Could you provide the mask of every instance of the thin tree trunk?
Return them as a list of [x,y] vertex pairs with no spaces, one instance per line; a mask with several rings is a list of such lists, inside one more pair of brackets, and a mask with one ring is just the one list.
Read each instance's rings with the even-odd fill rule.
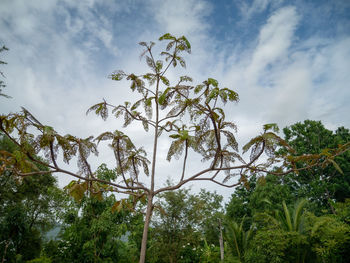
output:
[[327,201],[330,207],[333,214],[336,215],[336,212],[331,200],[330,194],[327,188],[326,189]]
[[2,263],[6,262],[5,261],[6,256],[8,247],[10,243],[10,240],[7,242],[6,243],[3,256],[2,259]]
[[220,256],[222,263],[224,260],[224,246],[223,237],[222,228],[221,221],[219,218],[219,225],[220,235],[219,239],[220,249]]
[[[155,98],[155,104],[156,108],[155,111],[156,115],[155,124],[154,141],[153,150],[152,167],[151,176],[151,188],[149,193],[148,194],[148,200],[146,214],[142,239],[141,245],[140,258],[139,263],[145,263],[147,245],[148,233],[149,226],[153,210],[153,200],[155,185],[155,173],[156,165],[157,147],[158,139],[159,111],[158,98],[159,82],[160,78],[158,73],[157,78]],[[151,52],[150,54],[153,60],[153,58]]]
[[141,245],[140,258],[139,263],[145,263],[147,245],[148,233],[149,226],[153,210],[153,198],[150,194],[148,197],[148,200],[146,214],[143,233]]

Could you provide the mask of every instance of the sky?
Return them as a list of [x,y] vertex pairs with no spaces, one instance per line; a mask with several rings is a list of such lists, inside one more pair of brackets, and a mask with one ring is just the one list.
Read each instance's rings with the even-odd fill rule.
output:
[[[188,68],[183,73],[192,77],[195,83],[200,83],[209,77],[217,79],[222,87],[228,87],[239,93],[240,103],[227,106],[227,119],[236,123],[238,127],[237,138],[241,146],[260,132],[264,123],[277,123],[281,128],[307,119],[320,120],[330,130],[342,126],[350,129],[350,1],[344,0],[291,1],[283,0],[137,0],[83,0],[79,1],[61,0],[0,0],[0,45],[5,45],[11,50],[1,53],[1,59],[9,64],[1,66],[7,86],[4,91],[13,99],[0,98],[0,113],[18,112],[22,105],[43,123],[54,127],[61,134],[72,134],[79,137],[96,136],[107,130],[112,131],[121,127],[121,121],[110,118],[105,123],[96,116],[85,114],[87,109],[104,98],[117,105],[134,98],[126,83],[113,81],[108,78],[109,74],[119,69],[140,74],[147,70],[144,62],[138,58],[143,49],[137,44],[141,41],[156,41],[160,36],[168,32],[177,36],[185,35],[192,44],[192,54],[185,57]],[[151,154],[151,135],[144,135],[141,126],[132,125],[127,131],[138,146],[144,145],[146,150]],[[179,164],[172,166],[160,157],[158,165],[159,176],[158,187],[163,185],[166,178],[173,178]],[[99,158],[91,158],[93,168],[104,162],[112,169],[115,161],[112,152],[106,147],[101,147]],[[204,186],[208,190],[216,190],[227,199],[234,191],[211,184],[193,185],[194,190]],[[160,146],[160,156],[166,156],[169,140],[164,139]],[[195,157],[189,171],[194,171],[204,165]],[[73,179],[59,174],[59,184],[63,186]],[[71,163],[69,168],[77,170],[75,164]],[[175,78],[175,72],[170,78]]]

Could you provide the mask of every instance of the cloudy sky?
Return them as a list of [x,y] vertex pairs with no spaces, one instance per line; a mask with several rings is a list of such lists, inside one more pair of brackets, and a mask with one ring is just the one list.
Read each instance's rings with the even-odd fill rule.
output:
[[[117,105],[133,98],[126,86],[108,79],[108,75],[115,70],[122,69],[128,72],[142,73],[146,69],[143,61],[138,58],[142,48],[136,43],[142,41],[155,41],[163,34],[169,32],[178,36],[185,35],[192,44],[192,55],[186,56],[187,66],[186,74],[192,76],[197,84],[210,77],[217,79],[221,85],[231,88],[240,94],[240,103],[227,107],[228,119],[238,124],[237,137],[241,145],[261,130],[262,124],[276,122],[281,128],[306,119],[321,120],[330,130],[342,126],[350,128],[350,1],[342,0],[293,1],[275,0],[256,0],[252,1],[234,0],[86,0],[79,1],[61,0],[0,0],[0,45],[4,44],[11,50],[0,55],[9,64],[0,68],[5,73],[7,86],[4,91],[13,99],[0,98],[0,113],[17,112],[23,106],[32,112],[41,122],[54,127],[62,134],[68,133],[84,137],[120,127],[120,123],[112,119],[105,123],[93,115],[85,116],[86,109],[105,98]],[[138,126],[132,126],[127,132],[134,137],[137,145],[144,143],[147,149],[150,144]],[[101,161],[113,166],[113,157],[108,150],[101,149],[100,158],[91,160],[95,168]],[[167,163],[160,161],[159,168],[162,178],[172,176],[175,170],[169,168]],[[227,197],[232,191],[209,185],[207,189],[217,189]],[[64,185],[71,179],[60,177],[60,184]],[[160,149],[165,155],[167,143],[163,143]],[[191,167],[203,165],[197,161]],[[160,180],[158,186],[165,182]]]

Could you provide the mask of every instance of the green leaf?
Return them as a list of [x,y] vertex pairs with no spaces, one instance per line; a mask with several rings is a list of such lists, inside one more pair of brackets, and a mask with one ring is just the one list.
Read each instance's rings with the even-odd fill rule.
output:
[[184,41],[187,47],[187,49],[191,49],[191,47],[190,43],[185,36],[182,36],[182,38]]
[[340,174],[344,175],[343,171],[342,170],[338,164],[332,159],[328,159],[329,162],[332,163],[335,168]]
[[183,140],[187,140],[189,137],[188,130],[183,130],[180,132],[181,136],[182,141]]
[[227,98],[228,98],[227,92],[224,91],[226,90],[220,90],[219,93],[219,95],[221,99],[224,104],[227,102]]
[[108,110],[106,102],[104,100],[104,102],[96,104],[92,106],[87,110],[86,114],[88,114],[92,111],[95,111],[95,114],[101,116],[102,119],[105,120],[108,118]]
[[156,66],[153,59],[148,56],[146,56],[146,61],[148,66],[154,70],[156,71]]
[[258,136],[254,138],[249,141],[248,143],[243,146],[242,151],[243,149],[243,154],[249,150],[252,146],[257,144],[263,141],[263,137],[262,136]]
[[200,92],[204,87],[204,85],[197,85],[194,90],[195,95],[196,94]]
[[143,120],[142,123],[145,131],[148,132],[149,130],[149,126],[147,120]]
[[139,100],[133,104],[130,110],[132,111],[138,108],[140,105],[142,101],[142,100],[143,99]]
[[72,180],[69,184],[64,187],[65,190],[69,190],[72,186],[76,184],[78,182],[76,180]]
[[206,100],[207,104],[208,103],[213,99],[217,98],[218,94],[219,94],[219,90],[218,88],[214,88],[209,94]]
[[176,38],[169,33],[167,33],[165,34],[159,38],[160,41],[165,40],[176,40]]
[[163,105],[164,101],[165,102],[167,94],[170,89],[171,88],[169,88],[165,89],[165,90],[159,97],[158,101],[160,105]]
[[235,102],[239,101],[239,98],[238,93],[235,92],[229,89],[225,88],[228,92],[229,100],[232,101],[237,101]]
[[177,60],[178,60],[181,66],[185,68],[186,68],[186,64],[184,59],[181,57],[177,56],[176,59]]
[[157,60],[155,66],[157,72],[160,72],[163,66],[163,61],[159,60]]
[[191,77],[187,76],[181,76],[180,78],[180,82],[192,82],[193,80]]
[[123,76],[126,76],[126,74],[124,73],[125,72],[120,70],[116,72],[111,74],[110,77],[112,80],[120,81],[121,80],[125,77]]
[[279,132],[279,129],[276,123],[269,123],[271,124],[267,124],[263,125],[264,132],[269,131],[267,130],[272,130],[277,133]]
[[218,81],[212,78],[208,78],[208,81],[207,81],[209,85],[212,85],[217,88],[218,86]]
[[164,76],[160,76],[160,78],[164,85],[169,86],[170,84],[169,80],[165,77]]

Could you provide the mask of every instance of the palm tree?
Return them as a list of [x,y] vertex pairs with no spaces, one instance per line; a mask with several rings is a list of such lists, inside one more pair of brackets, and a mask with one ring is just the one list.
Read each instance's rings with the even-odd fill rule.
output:
[[284,200],[282,203],[283,207],[283,213],[280,213],[280,211],[276,211],[276,213],[275,217],[278,221],[282,229],[289,232],[293,231],[295,232],[302,233],[303,231],[303,218],[304,206],[306,205],[307,201],[306,199],[301,199],[303,200],[298,201],[291,212],[290,211],[287,206]]
[[236,221],[232,221],[228,222],[226,224],[225,238],[227,241],[228,245],[235,256],[236,255],[238,258],[239,262],[244,262],[244,255],[248,247],[249,242],[252,238],[254,229],[254,225],[251,225],[250,229],[248,231],[244,231],[243,225],[244,221],[244,217],[239,225]]
[[[295,204],[293,209],[289,209],[284,200],[282,203],[283,208],[283,212],[276,210],[274,217],[270,217],[281,229],[287,232],[293,232],[297,233],[301,235],[305,234],[304,227],[304,208],[307,202],[307,199],[301,199]],[[307,255],[308,249],[303,245],[299,246],[298,244],[297,251],[298,249],[297,258],[297,263],[304,263]]]

